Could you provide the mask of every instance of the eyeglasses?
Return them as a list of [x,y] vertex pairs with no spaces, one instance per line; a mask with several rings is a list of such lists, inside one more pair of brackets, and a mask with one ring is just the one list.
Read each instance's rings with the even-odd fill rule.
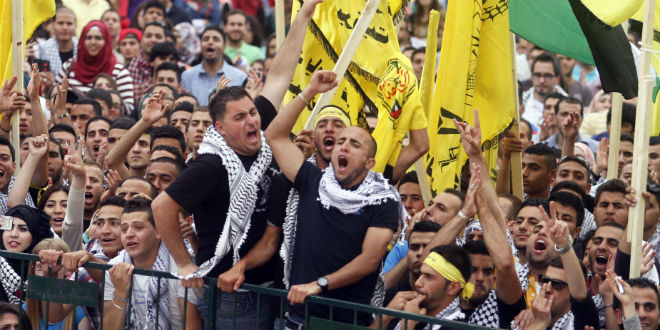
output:
[[552,289],[558,291],[562,290],[568,286],[568,283],[558,279],[554,279],[550,278],[545,275],[540,275],[539,277],[539,281],[544,284],[550,282],[551,282]]
[[538,79],[542,78],[547,79],[547,80],[552,79],[556,77],[556,75],[548,73],[539,73],[537,72],[532,74],[533,77]]

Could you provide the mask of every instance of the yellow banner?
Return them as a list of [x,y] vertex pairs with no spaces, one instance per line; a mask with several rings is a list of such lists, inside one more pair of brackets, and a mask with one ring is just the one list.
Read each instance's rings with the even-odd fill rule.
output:
[[461,169],[467,160],[460,141],[460,137],[453,123],[453,119],[474,124],[474,108],[479,110],[482,133],[482,150],[488,153],[486,158],[492,173],[497,171],[496,156],[497,146],[502,133],[513,121],[515,114],[515,103],[514,80],[512,70],[511,37],[509,30],[509,21],[508,0],[475,0],[471,1],[453,1],[449,3],[446,17],[443,44],[435,95],[429,117],[430,152],[427,157],[427,172],[431,177],[431,189],[435,194],[447,188],[458,187]]
[[[382,0],[376,13],[358,49],[348,70],[344,76],[331,103],[345,110],[349,115],[353,125],[359,125],[366,128],[365,110],[378,115],[379,121],[372,134],[378,144],[375,171],[383,171],[388,163],[394,164],[403,139],[409,129],[420,129],[426,127],[426,118],[423,113],[417,89],[417,81],[413,73],[411,63],[400,51],[395,24],[403,15],[401,8],[406,6],[408,1],[396,0]],[[299,63],[284,99],[285,104],[291,101],[309,82],[314,72],[318,70],[332,70],[358,19],[366,1],[344,0],[322,2],[318,5],[314,16],[308,27]],[[302,113],[293,129],[293,133],[298,133],[304,126],[316,102],[315,98],[308,108]],[[303,0],[294,0],[292,20],[300,8]]]
[[[12,0],[0,0],[0,58],[3,59],[4,65],[0,65],[0,76],[2,83],[13,75],[12,40]],[[23,48],[39,25],[55,15],[55,0],[32,0],[28,1],[18,0],[23,2]]]

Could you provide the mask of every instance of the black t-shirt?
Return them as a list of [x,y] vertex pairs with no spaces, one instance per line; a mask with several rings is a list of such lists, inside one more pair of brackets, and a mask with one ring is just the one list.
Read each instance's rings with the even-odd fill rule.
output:
[[[214,255],[217,243],[223,228],[230,201],[230,195],[227,172],[220,157],[212,154],[202,154],[193,161],[165,191],[187,211],[194,215],[194,220],[199,241],[198,252],[196,261],[199,266]],[[248,234],[240,250],[240,255],[244,257],[262,236],[269,221],[274,225],[281,226],[281,219],[269,219],[269,196],[280,193],[277,189],[282,189],[282,185],[272,185],[272,179],[277,173],[274,162],[267,170],[260,184]],[[275,260],[273,259],[262,266],[245,272],[246,282],[256,284],[273,280]],[[233,251],[229,252],[222,260],[207,276],[215,277],[231,268],[233,264]],[[238,156],[247,172],[256,159],[257,155],[248,157]]]
[[73,54],[73,50],[66,52],[59,52],[61,61],[63,63],[72,58],[74,53]]
[[[294,184],[300,195],[295,245],[291,271],[291,285],[310,283],[322,276],[328,275],[338,270],[350,262],[362,252],[362,246],[368,227],[388,227],[393,231],[397,230],[398,212],[398,203],[392,200],[373,206],[364,207],[356,213],[345,215],[334,207],[324,208],[318,200],[319,183],[323,172],[310,162],[305,161],[298,172]],[[375,271],[353,284],[331,291],[321,296],[365,304],[369,304],[374,291],[378,271]],[[333,320],[341,322],[353,323],[353,312],[348,310],[333,308]],[[329,309],[325,306],[310,304],[309,309],[310,317],[329,318]],[[291,307],[290,311],[302,318],[304,314],[304,305],[297,304]],[[358,317],[358,324],[365,325],[371,321],[371,315],[362,313]]]

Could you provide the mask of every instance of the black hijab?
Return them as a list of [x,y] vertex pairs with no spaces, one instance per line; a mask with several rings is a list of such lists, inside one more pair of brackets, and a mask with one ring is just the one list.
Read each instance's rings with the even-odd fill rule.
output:
[[[54,237],[50,226],[50,216],[42,210],[25,205],[20,205],[10,208],[5,215],[15,217],[25,221],[33,239],[27,249],[20,252],[27,253],[31,253],[33,249],[41,240]],[[27,275],[27,268],[30,262],[24,262],[21,268],[21,261],[14,259],[7,259],[7,261],[17,273],[20,276]],[[3,240],[0,240],[0,247],[2,250],[6,250]]]

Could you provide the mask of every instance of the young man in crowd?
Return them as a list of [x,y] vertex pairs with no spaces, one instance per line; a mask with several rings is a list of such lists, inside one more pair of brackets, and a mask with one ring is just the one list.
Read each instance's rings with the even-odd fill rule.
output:
[[77,58],[78,40],[75,36],[76,26],[76,17],[73,11],[69,7],[62,6],[56,9],[55,20],[53,24],[53,37],[37,45],[36,50],[35,57],[39,59],[48,61],[50,71],[45,74],[51,74],[50,83],[49,85],[45,79],[46,87],[53,83],[52,73],[57,74],[60,70],[62,64],[71,58]]
[[[85,126],[85,140],[84,138],[86,152],[84,158],[96,162],[99,160],[99,156],[103,153],[107,153],[107,148],[108,134],[111,124],[110,120],[105,117],[98,116],[90,119]],[[105,150],[101,149],[105,147]]]
[[237,58],[242,57],[250,66],[255,60],[264,59],[262,50],[258,47],[249,44],[243,41],[247,26],[247,19],[244,13],[240,10],[232,10],[225,14],[224,19],[224,25],[223,29],[226,35],[226,47],[225,52],[229,57],[233,63],[237,63]]
[[[184,302],[184,289],[180,282],[175,280],[162,280],[155,276],[147,277],[136,274],[134,282],[132,274],[135,267],[173,273],[177,272],[176,263],[165,246],[155,226],[150,200],[139,197],[127,202],[121,216],[121,242],[124,249],[118,256],[108,262],[114,266],[106,273],[105,280],[103,327],[110,329],[121,329],[128,323],[140,328],[164,329],[168,327],[179,328],[202,328],[202,321],[197,307],[198,299],[192,289],[188,292],[187,301]],[[187,324],[182,324],[185,317]],[[130,301],[131,309],[127,309]],[[188,308],[183,308],[185,302]]]
[[147,171],[146,179],[156,187],[159,193],[165,190],[178,176],[185,168],[185,163],[166,157],[161,157],[150,161]]
[[[554,148],[563,149],[567,142],[570,142],[571,147],[578,142],[585,144],[591,149],[595,156],[598,150],[598,143],[590,138],[583,137],[578,131],[583,119],[583,107],[581,101],[572,97],[563,97],[557,102],[554,108],[556,120],[557,133],[544,140],[543,142]],[[570,141],[565,141],[567,139]]]
[[209,26],[201,33],[201,46],[202,62],[183,72],[182,77],[182,85],[184,89],[190,91],[197,99],[200,105],[205,106],[209,104],[209,98],[211,90],[216,88],[218,81],[223,77],[230,80],[227,86],[244,86],[247,81],[247,74],[225,61],[223,57],[226,45],[226,35],[218,26]]
[[140,52],[131,61],[126,67],[130,73],[133,83],[135,104],[138,105],[142,98],[151,86],[151,80],[153,76],[152,67],[150,59],[151,51],[156,43],[160,43],[165,41],[166,26],[162,22],[152,21],[146,23],[143,29],[141,38],[137,38],[140,40]]
[[553,150],[545,144],[539,143],[526,148],[523,154],[522,161],[523,189],[526,195],[526,199],[531,198],[536,198],[547,199],[549,195],[552,182],[556,172],[556,156]]
[[525,110],[521,117],[527,120],[532,124],[540,128],[544,117],[542,117],[544,105],[543,102],[546,96],[553,92],[557,92],[565,96],[568,94],[559,86],[561,72],[558,62],[554,56],[547,53],[543,53],[535,58],[531,65],[533,87],[523,93],[523,99],[522,103]]

